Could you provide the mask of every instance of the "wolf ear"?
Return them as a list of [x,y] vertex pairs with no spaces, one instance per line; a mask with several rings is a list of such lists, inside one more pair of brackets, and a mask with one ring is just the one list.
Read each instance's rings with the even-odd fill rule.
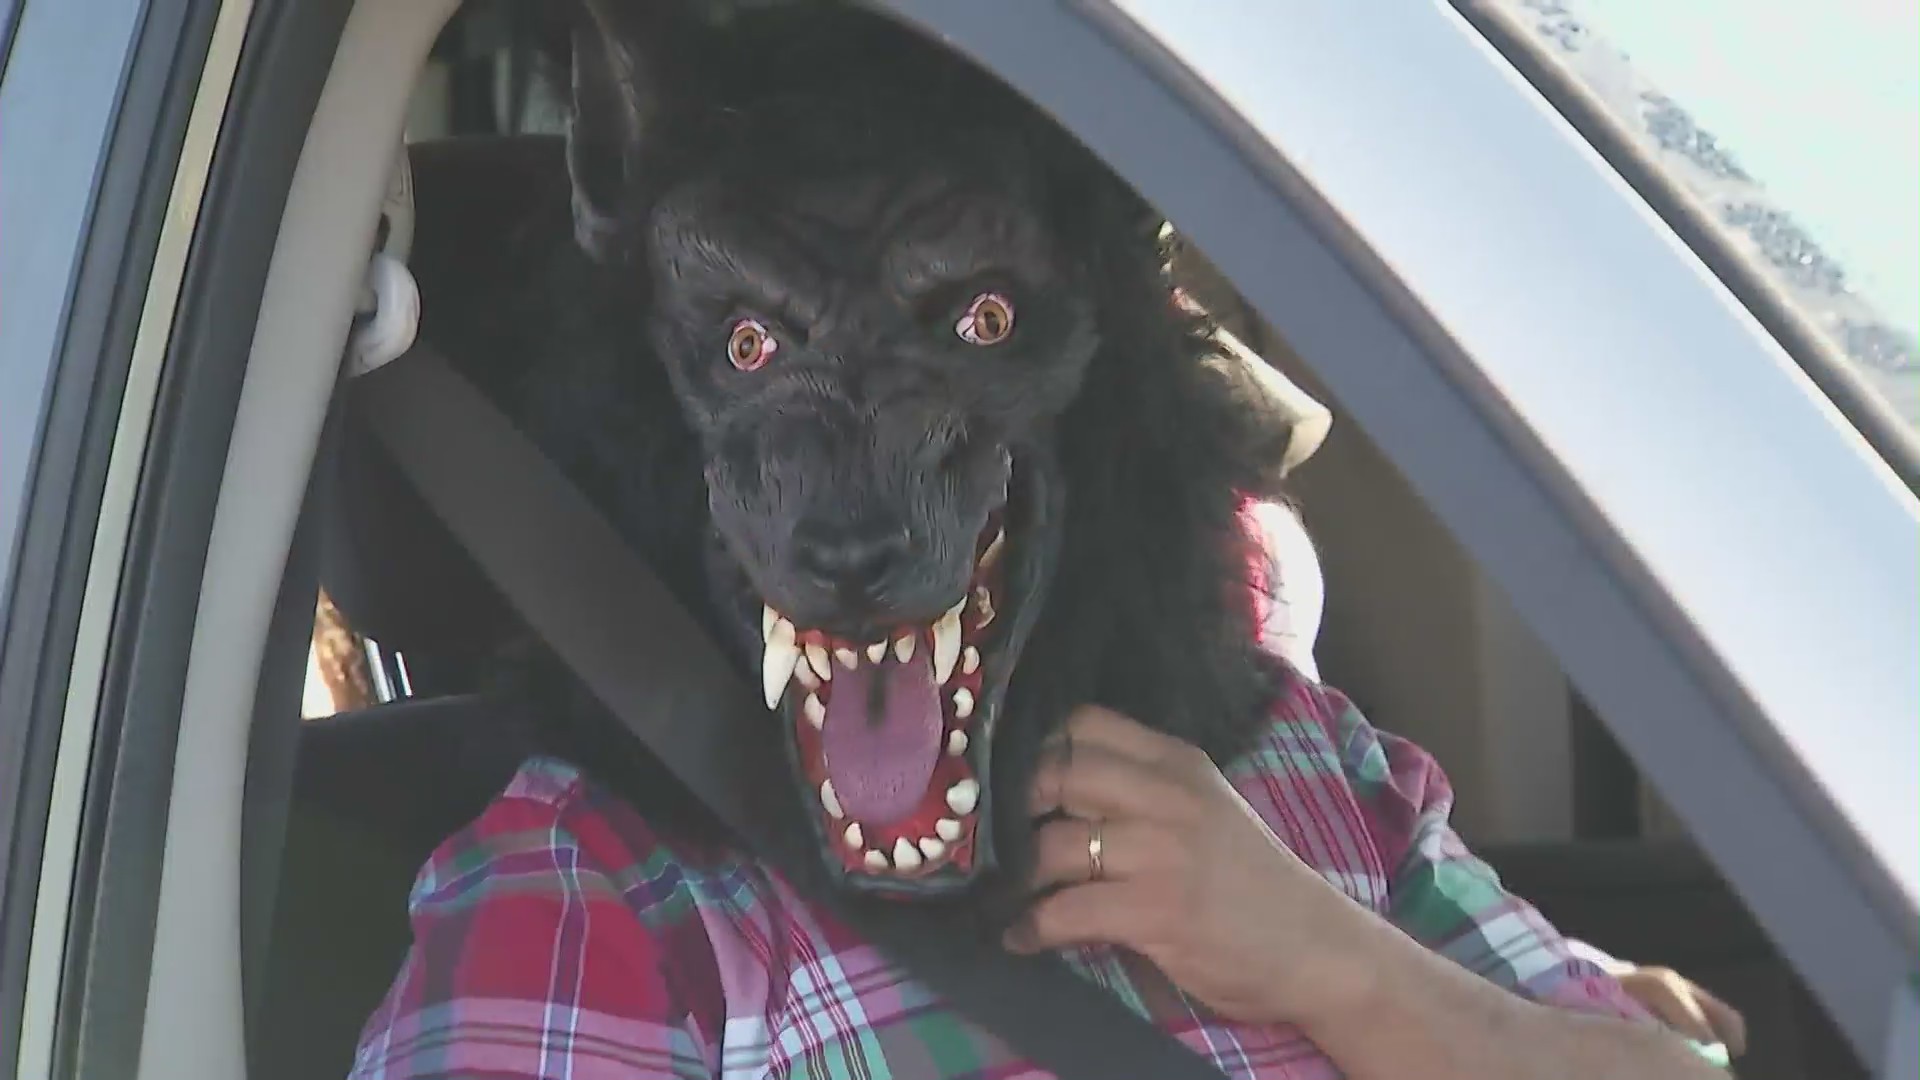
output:
[[628,258],[636,241],[648,180],[643,167],[664,134],[668,112],[664,90],[671,78],[663,63],[678,22],[673,0],[582,0],[572,34],[572,112],[567,129],[566,150],[572,189],[572,207],[577,242],[592,257],[606,263]]

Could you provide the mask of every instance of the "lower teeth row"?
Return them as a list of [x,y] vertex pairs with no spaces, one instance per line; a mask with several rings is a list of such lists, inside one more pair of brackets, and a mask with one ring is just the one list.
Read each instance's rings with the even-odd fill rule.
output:
[[[867,849],[865,833],[859,822],[849,822],[841,836],[848,849],[858,851],[865,848],[862,863],[870,872],[880,872],[891,868],[906,871],[918,870],[924,864],[938,861],[946,855],[949,844],[956,842],[964,835],[963,819],[976,809],[980,789],[978,781],[963,779],[950,787],[944,796],[948,807],[958,817],[942,817],[935,822],[935,835],[911,840],[905,837],[897,838],[890,853],[876,848]],[[823,783],[820,793],[823,805],[832,818],[841,819],[845,814],[829,781]]]
[[[945,857],[948,843],[957,842],[964,834],[964,827],[961,821],[950,818],[941,818],[936,824],[936,835],[923,837],[911,842],[905,837],[897,838],[890,854],[877,849],[867,849],[862,858],[863,865],[870,871],[878,872],[893,868],[908,871],[919,869],[923,864],[936,862]],[[865,846],[864,834],[859,823],[848,824],[843,838],[850,849],[859,850]]]

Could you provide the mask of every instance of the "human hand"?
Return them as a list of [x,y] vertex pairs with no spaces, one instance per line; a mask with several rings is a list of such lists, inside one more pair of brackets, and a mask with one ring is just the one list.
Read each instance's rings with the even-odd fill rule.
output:
[[1047,752],[1029,792],[1039,851],[1031,884],[1039,897],[1007,933],[1007,947],[1022,953],[1100,943],[1127,948],[1152,961],[1173,983],[1225,1018],[1247,1023],[1289,1022],[1300,1026],[1348,1075],[1498,1078],[1539,1076],[1689,1078],[1721,1075],[1667,1032],[1536,1005],[1422,947],[1336,889],[1286,848],[1198,749],[1102,708],[1078,709]]
[[1302,1021],[1314,1005],[1352,999],[1339,991],[1358,976],[1348,945],[1374,929],[1361,923],[1371,917],[1288,851],[1201,750],[1101,707],[1077,709],[1048,749],[1028,794],[1034,819],[1064,813],[1039,825],[1033,888],[1041,896],[1007,933],[1006,946],[1021,953],[1099,943],[1125,946],[1152,961],[1175,984],[1223,1016],[1246,1022]]
[[1725,1046],[1730,1057],[1737,1057],[1745,1053],[1747,1036],[1744,1018],[1739,1012],[1690,980],[1668,968],[1625,965],[1614,974],[1627,994],[1677,1032],[1700,1043],[1719,1043]]

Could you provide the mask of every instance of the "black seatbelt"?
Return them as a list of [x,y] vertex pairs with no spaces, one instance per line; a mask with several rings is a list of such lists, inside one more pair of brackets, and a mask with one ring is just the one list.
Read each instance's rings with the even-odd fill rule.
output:
[[752,851],[780,871],[798,891],[841,918],[974,1022],[1003,1039],[1018,1055],[1068,1080],[1220,1080],[1221,1073],[1198,1054],[1050,956],[1024,957],[1006,953],[954,908],[847,897],[828,882],[803,815],[807,812],[779,754],[738,752],[778,737],[758,697],[640,558],[553,464],[468,382],[423,346],[355,382],[354,396],[395,463],[514,610],[584,685]]

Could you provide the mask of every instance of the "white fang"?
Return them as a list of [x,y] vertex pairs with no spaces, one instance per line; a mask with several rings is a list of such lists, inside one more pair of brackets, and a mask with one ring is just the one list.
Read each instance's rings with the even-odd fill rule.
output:
[[809,643],[805,648],[805,653],[809,668],[820,681],[830,681],[832,677],[832,667],[827,649],[819,643]]
[[795,642],[796,630],[785,618],[776,618],[768,631],[763,656],[763,691],[767,708],[774,708],[779,702],[799,660],[800,652]]
[[1004,528],[1001,528],[997,533],[986,549],[979,561],[978,566],[983,569],[990,568],[999,558],[1003,550],[1006,538]]
[[937,683],[943,685],[950,680],[961,651],[961,634],[960,615],[966,603],[964,599],[948,610],[932,627],[934,671]]

